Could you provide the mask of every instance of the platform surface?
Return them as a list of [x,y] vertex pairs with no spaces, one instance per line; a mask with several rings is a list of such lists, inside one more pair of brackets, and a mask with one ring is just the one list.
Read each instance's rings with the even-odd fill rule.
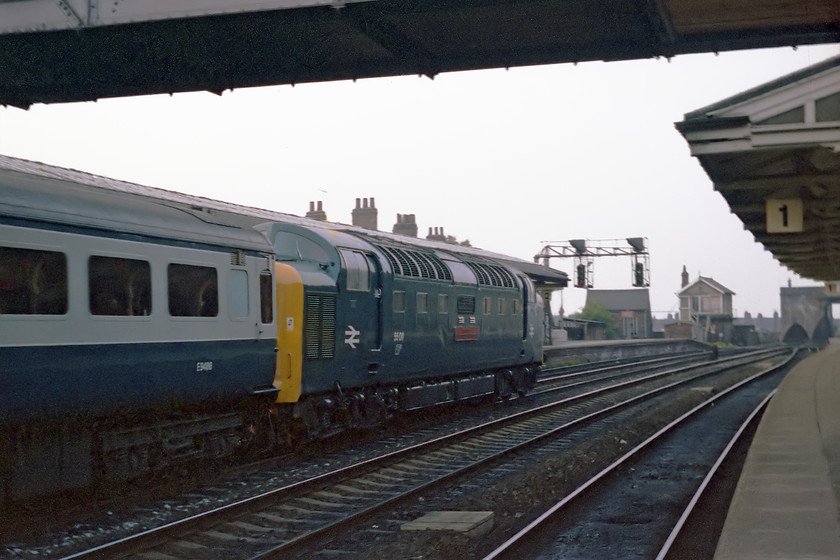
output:
[[784,379],[763,416],[747,457],[715,554],[715,560],[805,560],[840,559],[840,514],[837,507],[840,502],[840,340],[832,339],[828,347],[802,360]]

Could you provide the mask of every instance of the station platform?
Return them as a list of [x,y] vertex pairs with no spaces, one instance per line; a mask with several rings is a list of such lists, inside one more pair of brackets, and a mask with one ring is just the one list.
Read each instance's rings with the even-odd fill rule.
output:
[[543,347],[544,357],[547,363],[566,363],[570,364],[589,363],[609,360],[665,356],[663,355],[703,351],[713,351],[711,346],[688,339],[627,339],[629,340],[561,341]]
[[840,397],[840,340],[832,339],[826,348],[807,357],[788,373],[767,408],[756,433],[729,509],[714,558],[718,560],[786,559],[795,560],[840,559]]

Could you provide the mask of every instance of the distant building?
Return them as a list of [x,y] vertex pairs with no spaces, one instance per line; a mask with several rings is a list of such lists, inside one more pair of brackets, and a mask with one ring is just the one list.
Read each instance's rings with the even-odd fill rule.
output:
[[555,328],[552,333],[552,343],[563,342],[569,340],[603,340],[606,338],[605,333],[605,324],[602,322],[559,316],[554,317],[554,324]]
[[713,279],[701,276],[692,283],[688,283],[684,267],[683,274],[683,287],[677,294],[680,300],[680,323],[693,325],[693,334],[692,338],[707,342],[731,342],[733,334],[733,297],[735,293]]
[[590,289],[587,292],[587,304],[591,301],[600,300],[612,315],[613,323],[617,330],[619,338],[625,339],[638,338],[650,338],[652,334],[652,323],[649,289],[598,290]]
[[748,312],[745,312],[743,318],[735,318],[733,322],[733,336],[732,343],[739,346],[748,346],[760,344],[771,344],[779,341],[782,324],[781,318],[778,312],[774,312],[773,317],[765,317],[760,313],[754,317]]

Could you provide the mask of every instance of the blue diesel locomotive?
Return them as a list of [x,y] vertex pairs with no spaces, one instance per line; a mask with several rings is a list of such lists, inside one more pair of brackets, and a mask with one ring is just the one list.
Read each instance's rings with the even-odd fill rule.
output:
[[202,199],[0,155],[0,501],[25,499],[102,480],[132,478],[199,456],[225,456],[246,445],[271,447],[292,437],[323,437],[351,427],[376,424],[393,412],[469,398],[524,393],[532,386],[542,358],[543,308],[528,269],[533,267],[562,285],[564,273],[482,251],[321,222]]

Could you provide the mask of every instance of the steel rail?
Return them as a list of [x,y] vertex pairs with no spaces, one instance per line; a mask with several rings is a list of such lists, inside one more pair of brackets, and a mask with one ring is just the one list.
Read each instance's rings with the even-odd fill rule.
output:
[[[195,515],[63,557],[61,560],[75,560],[93,558],[110,558],[140,548],[151,548],[150,541],[169,538],[173,535],[188,530],[193,526],[210,524],[214,518],[230,517],[244,513],[261,503],[288,494],[297,494],[311,487],[323,486],[337,480],[344,479],[357,475],[383,463],[400,459],[420,451],[458,439],[546,412],[579,400],[658,378],[708,366],[708,363],[658,373],[596,389],[494,420],[417,444],[282,487]],[[582,423],[653,394],[669,389],[697,378],[692,378],[675,382],[575,419],[549,432],[556,433]],[[719,360],[715,365],[725,365],[724,370],[734,367],[748,359],[746,354],[724,360]],[[515,447],[493,455],[479,463],[484,464],[514,450]],[[752,358],[764,355],[775,355],[779,351],[769,352],[749,353]],[[522,444],[529,445],[550,435],[542,434]],[[468,472],[461,469],[452,474],[443,476],[449,478]],[[380,509],[395,500],[389,499],[378,505]],[[322,534],[313,532],[310,536],[302,535],[308,540]],[[716,371],[700,375],[700,377],[720,372]],[[305,540],[295,538],[296,545]],[[335,529],[338,525],[330,524],[330,529]],[[429,484],[424,484],[423,489],[429,488]],[[442,479],[434,483],[440,484]]]
[[784,367],[797,355],[795,351],[783,363],[775,365],[743,380],[714,395],[673,420],[640,443],[568,494],[526,526],[483,558],[483,560],[493,560],[501,558],[526,537],[540,527],[567,505],[586,491],[604,479],[612,472],[683,422],[695,414],[736,390],[749,383]]
[[745,420],[729,441],[706,475],[684,510],[656,557],[656,560],[664,560],[694,509],[719,469],[748,427],[776,393],[775,388],[759,403]]

